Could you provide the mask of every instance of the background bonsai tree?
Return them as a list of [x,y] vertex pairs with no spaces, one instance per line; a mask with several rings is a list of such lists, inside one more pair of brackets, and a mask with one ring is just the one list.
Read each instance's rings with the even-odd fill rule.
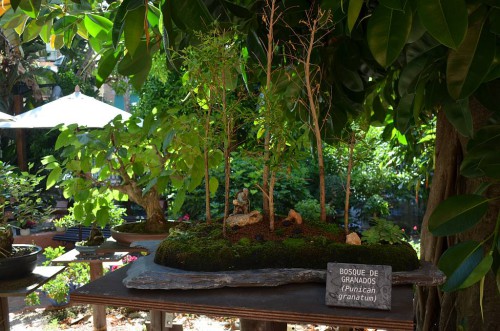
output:
[[103,128],[83,131],[74,126],[64,128],[57,139],[55,149],[60,152],[61,162],[54,156],[46,156],[43,162],[47,169],[51,170],[47,180],[47,189],[59,181],[65,197],[74,199],[74,214],[76,219],[82,220],[83,224],[89,225],[95,222],[102,226],[109,222],[112,201],[129,199],[145,209],[147,217],[145,228],[146,232],[163,232],[167,230],[167,225],[164,210],[160,203],[160,197],[168,187],[176,191],[176,196],[172,208],[176,211],[182,204],[186,190],[194,188],[201,183],[203,176],[202,158],[196,134],[191,133],[196,129],[196,119],[192,116],[175,114],[175,110],[160,113],[155,109],[142,120],[133,116],[124,123],[119,117]]
[[11,225],[7,223],[9,217],[5,211],[8,206],[10,210],[21,228],[25,228],[30,222],[35,224],[41,219],[49,217],[53,209],[45,205],[40,196],[40,189],[39,184],[45,177],[38,174],[31,174],[27,172],[17,172],[15,167],[0,161],[0,257],[9,255],[12,251],[13,237]]

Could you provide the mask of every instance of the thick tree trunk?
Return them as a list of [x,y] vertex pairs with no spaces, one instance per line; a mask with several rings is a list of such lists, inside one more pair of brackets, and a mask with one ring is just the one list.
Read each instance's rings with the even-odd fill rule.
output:
[[[467,232],[451,237],[433,237],[427,229],[429,217],[438,204],[448,197],[459,194],[474,192],[481,181],[464,178],[459,175],[459,168],[464,154],[467,141],[459,136],[454,128],[447,120],[443,111],[438,113],[436,140],[436,160],[435,172],[433,180],[422,227],[421,248],[422,259],[437,264],[441,255],[448,247],[467,240],[474,240],[481,241],[494,231],[496,216],[500,209],[500,202],[490,207],[489,212],[477,226]],[[442,293],[435,287],[417,287],[416,307],[417,330],[500,330],[500,315],[498,311],[500,304],[500,297],[493,274],[490,272],[485,278],[483,303],[484,315],[484,321],[482,320],[479,296],[479,283],[466,289],[450,293]],[[486,124],[484,120],[490,116],[485,109],[477,102],[473,100],[470,104],[475,130]],[[491,196],[500,196],[500,185],[496,184],[490,187],[486,195]]]

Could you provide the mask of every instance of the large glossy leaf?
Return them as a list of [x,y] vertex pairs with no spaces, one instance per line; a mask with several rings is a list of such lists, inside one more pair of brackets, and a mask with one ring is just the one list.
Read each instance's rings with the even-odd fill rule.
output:
[[37,20],[31,20],[31,22],[25,27],[22,37],[23,35],[23,42],[25,43],[30,41],[34,39],[38,36],[41,31],[43,24],[44,23]]
[[43,42],[47,44],[50,43],[50,39],[53,22],[53,20],[52,19],[48,19],[42,27],[39,34]]
[[349,1],[348,14],[348,18],[347,23],[348,27],[348,31],[351,32],[358,18],[361,11],[362,6],[364,2],[364,0],[351,0]]
[[53,27],[54,33],[57,34],[62,34],[63,32],[73,28],[74,25],[78,19],[76,16],[71,15],[67,15],[58,20],[54,22]]
[[481,261],[472,271],[464,282],[461,284],[460,289],[461,289],[469,287],[483,279],[488,272],[490,270],[493,263],[493,256],[489,254],[488,253]]
[[387,67],[397,59],[407,40],[411,30],[412,22],[412,13],[408,5],[404,12],[378,5],[369,21],[367,33],[369,49],[378,63],[384,67]]
[[145,68],[151,66],[151,55],[150,55],[145,41],[143,41],[138,45],[137,53],[135,57],[131,57],[130,53],[128,53],[123,57],[118,66],[118,72],[124,76],[128,76],[136,74],[140,72]]
[[37,17],[40,10],[42,0],[22,0],[19,4],[19,8],[24,12],[30,17],[32,18],[36,18]]
[[124,28],[124,32],[125,44],[127,49],[130,53],[133,58],[144,33],[145,26],[144,25],[146,13],[146,6],[140,6],[131,11],[127,11],[125,18]]
[[461,44],[465,37],[468,23],[468,15],[465,0],[419,0],[417,3],[417,8],[419,15],[422,24],[433,37],[443,44],[451,48],[456,49]]
[[412,117],[413,111],[412,105],[416,94],[405,94],[400,100],[396,109],[395,123],[395,127],[396,127],[398,131],[404,134],[407,130],[409,128],[409,124]]
[[405,66],[401,72],[398,83],[398,91],[400,96],[405,96],[403,95],[415,93],[418,80],[423,70],[426,66],[428,61],[427,57],[422,56],[410,62]]
[[120,51],[115,51],[114,49],[110,49],[104,53],[99,61],[96,77],[96,84],[99,88],[106,80],[109,76],[115,67],[118,60],[121,56],[122,52]]
[[90,14],[86,14],[84,20],[84,25],[88,32],[92,37],[97,38],[102,40],[106,38],[107,39],[112,28],[113,24],[110,20],[102,16],[98,15]]
[[485,214],[488,208],[488,199],[479,195],[468,194],[464,195],[453,196],[440,203],[432,213],[429,219],[428,229],[435,236],[447,236],[459,233],[471,228],[478,223]]
[[112,33],[112,38],[113,46],[116,48],[120,39],[122,33],[124,28],[124,22],[125,16],[127,12],[127,8],[131,0],[124,0],[121,4],[116,12],[116,14],[113,22]]
[[500,125],[491,125],[482,128],[476,132],[474,138],[470,140],[467,146],[467,152],[460,168],[462,175],[468,177],[479,177],[486,176],[497,179],[500,179]]
[[459,100],[455,102],[451,101],[449,103],[445,103],[443,106],[446,116],[448,120],[455,128],[459,133],[466,137],[472,137],[473,131],[472,115],[469,109],[469,102],[468,97],[467,99]]
[[451,51],[448,58],[446,73],[448,89],[451,96],[456,99],[463,99],[469,96],[481,85],[488,73],[495,56],[495,49],[496,43],[494,35],[487,30],[489,29],[483,29],[486,18],[486,12],[478,9],[471,18],[471,23],[467,32],[466,38],[456,51]]
[[142,63],[141,64],[141,70],[130,77],[132,85],[135,89],[139,91],[142,87],[148,76],[150,69],[151,69],[152,61],[151,57],[149,53],[146,53],[145,57],[142,57],[144,62]]
[[483,248],[479,243],[472,241],[466,241],[453,246],[444,252],[439,261],[438,264],[439,269],[443,271],[447,277],[446,283],[442,285],[442,290],[448,292],[456,290],[460,288],[482,261],[483,257]]

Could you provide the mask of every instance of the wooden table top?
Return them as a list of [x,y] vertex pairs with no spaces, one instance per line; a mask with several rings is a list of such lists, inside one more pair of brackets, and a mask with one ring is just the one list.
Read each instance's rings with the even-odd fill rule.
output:
[[0,280],[0,297],[7,297],[24,296],[32,292],[41,286],[61,272],[66,268],[63,266],[37,266],[33,272],[33,273],[28,276],[19,279],[11,280]]
[[382,328],[392,330],[413,330],[413,291],[411,286],[395,286],[392,290],[392,307],[391,311],[364,309],[354,309],[338,307],[330,307],[325,305],[325,285],[312,283],[302,284],[292,284],[275,287],[229,288],[199,290],[143,290],[126,288],[122,283],[128,267],[124,267],[108,274],[78,289],[71,294],[71,301],[75,303],[95,304],[124,307],[146,310],[152,310],[236,317],[257,320],[296,323],[310,323],[341,326]]

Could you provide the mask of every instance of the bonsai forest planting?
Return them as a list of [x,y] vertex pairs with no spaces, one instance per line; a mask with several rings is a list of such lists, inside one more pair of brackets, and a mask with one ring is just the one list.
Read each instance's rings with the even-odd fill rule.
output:
[[[119,1],[105,6],[99,1],[61,6],[42,0],[31,6],[12,4],[0,9],[2,27],[12,35],[9,49],[44,41],[65,52],[68,60],[54,77],[80,79],[96,91],[105,83],[126,95],[137,93],[139,101],[130,107],[130,119],[116,118],[102,128],[61,127],[53,148],[42,160],[47,190],[58,186],[73,205],[72,219],[95,228],[109,224],[114,205],[128,200],[141,207],[147,219],[124,231],[165,234],[155,254],[156,264],[198,271],[242,270],[256,268],[302,268],[325,269],[328,262],[392,265],[393,271],[416,270],[422,260],[439,267],[448,278],[441,287],[419,286],[415,292],[415,316],[419,329],[430,330],[435,326],[475,330],[500,325],[500,316],[496,312],[500,298],[499,110],[498,101],[500,70],[498,51],[500,11],[494,1],[367,1],[291,1],[269,0],[227,1],[192,0],[176,1]],[[6,181],[11,180],[13,169],[3,163],[1,209],[8,207],[20,217],[25,213],[35,215],[36,201],[27,193],[15,197]],[[1,252],[10,252],[11,235],[4,221],[0,227]],[[408,236],[419,237],[421,252],[418,257]],[[21,176],[37,187],[39,179],[23,172]],[[417,220],[404,225],[403,209]],[[24,226],[34,219],[24,218],[19,225]]]

